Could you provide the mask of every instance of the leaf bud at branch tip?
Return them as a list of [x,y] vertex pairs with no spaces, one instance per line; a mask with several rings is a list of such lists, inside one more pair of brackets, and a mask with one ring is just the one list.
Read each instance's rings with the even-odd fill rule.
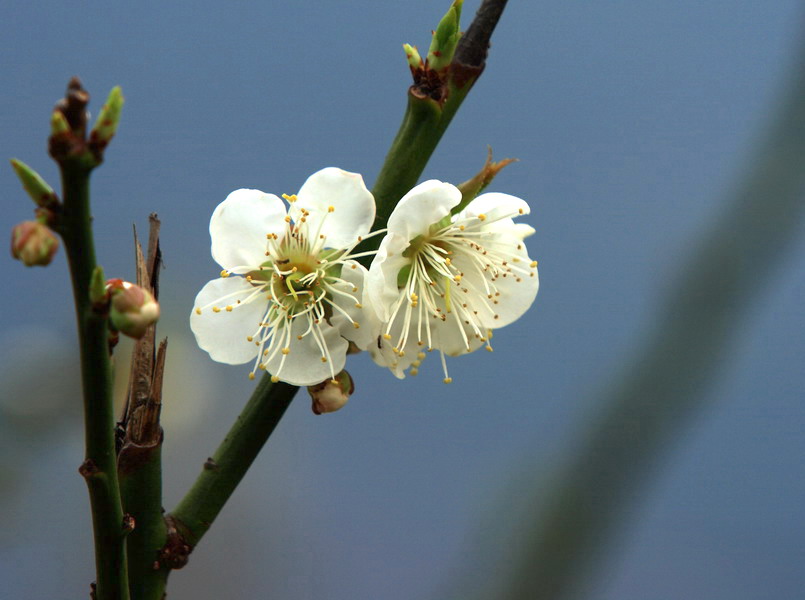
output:
[[418,52],[417,48],[408,44],[402,44],[405,51],[407,60],[409,65],[412,70],[422,69],[424,64],[421,57]]
[[62,112],[58,110],[54,110],[51,116],[51,134],[53,137],[67,134],[71,131],[69,123]]
[[14,258],[20,260],[25,266],[46,266],[50,264],[58,249],[59,244],[58,239],[47,226],[37,221],[25,221],[15,226],[12,231],[11,253]]
[[54,191],[42,178],[37,172],[23,162],[16,159],[10,159],[11,164],[21,182],[23,187],[35,203],[40,207],[52,210],[58,207],[59,201],[57,196]]
[[445,15],[442,19],[434,32],[427,58],[428,67],[432,70],[436,71],[440,71],[448,66],[451,62],[461,34],[459,26],[461,11],[463,0],[455,0]]
[[124,100],[120,86],[115,86],[111,91],[99,115],[90,135],[90,146],[94,153],[101,152],[116,133]]
[[336,411],[343,407],[347,402],[350,396],[354,391],[354,383],[347,370],[343,370],[333,378],[307,388],[312,400],[312,411],[317,415]]
[[123,334],[136,339],[140,338],[145,334],[148,327],[154,324],[158,320],[160,312],[159,305],[149,291],[132,283],[118,279],[112,279],[107,282],[106,287],[110,295],[110,320],[112,325]]

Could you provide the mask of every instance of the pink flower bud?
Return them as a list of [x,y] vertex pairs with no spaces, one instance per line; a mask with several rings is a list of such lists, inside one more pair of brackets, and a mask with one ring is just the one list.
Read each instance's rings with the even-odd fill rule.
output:
[[150,292],[134,284],[118,279],[112,279],[107,282],[107,288],[110,294],[110,319],[114,327],[123,334],[136,339],[142,338],[148,327],[157,321],[160,313],[159,305]]
[[315,414],[319,415],[324,413],[335,412],[344,406],[347,402],[349,397],[354,391],[354,384],[351,377],[348,372],[344,370],[339,373],[336,377],[307,388],[312,400],[312,409]]
[[46,266],[51,262],[59,246],[58,238],[54,234],[47,226],[36,221],[25,221],[15,226],[12,231],[12,238],[11,251],[13,256],[27,266]]

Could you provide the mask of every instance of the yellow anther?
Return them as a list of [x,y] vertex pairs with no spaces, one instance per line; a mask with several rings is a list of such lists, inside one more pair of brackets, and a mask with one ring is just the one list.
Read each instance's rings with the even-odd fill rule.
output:
[[301,335],[297,335],[297,339],[301,341],[303,338],[303,336]]
[[356,303],[355,306],[355,308],[362,309],[363,307],[364,306],[360,303]]
[[390,340],[392,336],[390,334],[386,333],[387,334],[383,334],[383,338],[387,340]]
[[202,313],[201,309],[199,308],[195,308],[195,312],[197,315],[201,315]]
[[253,279],[252,276],[248,275],[246,277],[247,282],[249,282],[251,283]]
[[248,342],[250,342],[254,341],[254,340],[253,336],[247,336],[247,338],[246,338]]
[[225,278],[229,276],[229,275],[228,271],[224,270],[223,269],[220,273],[220,277],[223,278]]
[[520,215],[524,214],[524,210],[521,208],[519,208],[518,211]]
[[464,231],[465,230],[465,226],[464,225],[460,225],[459,228],[460,231]]
[[328,212],[330,213],[334,212],[335,208],[334,206],[330,205],[328,208]]
[[290,352],[290,348],[288,347],[284,347],[286,348],[282,348],[281,351],[283,355],[288,355]]
[[450,266],[452,263],[451,259],[448,257],[444,259],[446,260],[444,261],[446,266]]
[[271,376],[271,380],[274,384],[275,383],[279,382],[279,378],[277,375],[273,375]]
[[351,267],[351,269],[355,270],[357,268],[357,264],[352,264]]
[[219,307],[215,306],[212,307],[213,312],[218,313],[219,313],[221,309]]
[[493,350],[494,349],[490,346],[487,346],[485,347],[487,351],[492,352]]
[[533,261],[528,265],[532,268],[536,268],[538,265],[538,261],[534,260],[536,261]]
[[353,325],[355,329],[359,329],[360,328],[360,324],[357,322],[353,322]]
[[233,308],[231,305],[227,305],[226,307],[226,311],[228,312],[232,312]]
[[248,376],[248,377],[250,380],[254,380],[255,378],[255,374],[252,372],[250,372]]
[[423,352],[418,352],[417,357],[421,362],[422,359],[423,361],[426,356],[427,355]]
[[446,384],[448,384],[452,383],[452,379],[451,377],[447,377],[442,381]]
[[262,370],[266,370],[266,364],[262,363],[259,365],[259,369]]
[[324,356],[321,357],[321,362],[324,363],[328,362],[327,361],[327,358]]
[[291,221],[291,220],[290,216],[285,215],[284,220],[286,223],[290,223]]
[[421,361],[417,360],[412,362],[412,367],[417,368],[421,365]]
[[412,376],[416,376],[418,373],[418,369],[414,368],[411,368],[409,372],[409,375]]

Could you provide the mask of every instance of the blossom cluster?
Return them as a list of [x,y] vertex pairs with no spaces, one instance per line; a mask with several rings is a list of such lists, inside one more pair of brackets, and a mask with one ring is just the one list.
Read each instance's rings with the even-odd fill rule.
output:
[[[213,258],[222,268],[220,277],[207,283],[197,295],[189,323],[199,345],[216,361],[231,364],[252,363],[251,378],[261,369],[270,373],[273,380],[307,387],[335,377],[343,370],[349,348],[368,351],[376,363],[391,370],[398,377],[415,373],[428,352],[439,351],[446,384],[451,381],[444,356],[464,355],[482,347],[491,350],[492,331],[518,319],[533,302],[538,290],[537,262],[530,259],[523,240],[535,230],[512,219],[530,212],[526,201],[502,193],[484,193],[463,206],[461,190],[451,184],[431,179],[415,187],[402,198],[388,220],[387,229],[371,232],[375,217],[375,201],[359,174],[328,167],[309,177],[297,194],[280,197],[249,188],[234,191],[215,209],[210,224]],[[384,235],[377,251],[361,251],[358,244],[374,235]],[[358,259],[373,256],[368,270]]]

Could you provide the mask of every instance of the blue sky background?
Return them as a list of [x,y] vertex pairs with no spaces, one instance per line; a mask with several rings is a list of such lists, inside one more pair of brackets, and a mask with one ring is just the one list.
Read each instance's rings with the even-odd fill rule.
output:
[[[344,411],[314,418],[305,393],[299,394],[268,446],[185,569],[172,575],[170,598],[271,597],[286,599],[444,598],[470,576],[491,580],[503,571],[487,559],[508,547],[499,534],[520,529],[523,497],[546,483],[600,403],[600,390],[651,327],[684,258],[727,201],[782,93],[802,30],[802,5],[794,0],[534,3],[512,0],[495,34],[487,67],[422,176],[458,183],[477,171],[490,144],[498,157],[520,158],[497,178],[492,189],[523,197],[532,205],[530,253],[540,261],[541,290],[535,305],[520,322],[497,332],[495,351],[451,360],[452,386],[443,386],[437,360],[426,361],[418,377],[400,382],[362,356],[350,360],[358,390]],[[349,2],[7,3],[0,29],[0,155],[24,159],[56,186],[58,171],[45,153],[49,111],[71,75],[80,75],[92,95],[95,114],[111,86],[121,84],[126,100],[120,131],[92,180],[97,251],[108,276],[133,277],[131,224],[147,232],[147,213],[158,212],[163,224],[162,334],[170,336],[165,402],[166,509],[176,504],[251,392],[245,368],[214,364],[194,345],[186,321],[196,292],[219,271],[209,255],[208,221],[214,207],[237,187],[293,194],[310,173],[329,165],[363,173],[370,187],[401,119],[409,78],[401,43],[424,47],[448,2]],[[697,419],[689,424],[642,488],[595,574],[583,576],[591,599],[793,598],[805,587],[804,383],[805,243],[798,241],[738,328],[726,365]],[[0,301],[7,319],[0,333],[0,598],[82,598],[93,575],[86,490],[76,471],[82,457],[75,335],[64,254],[48,269],[26,269],[2,254]],[[31,217],[31,206],[9,168],[0,169],[0,231]],[[479,2],[467,0],[463,22],[468,23]]]

